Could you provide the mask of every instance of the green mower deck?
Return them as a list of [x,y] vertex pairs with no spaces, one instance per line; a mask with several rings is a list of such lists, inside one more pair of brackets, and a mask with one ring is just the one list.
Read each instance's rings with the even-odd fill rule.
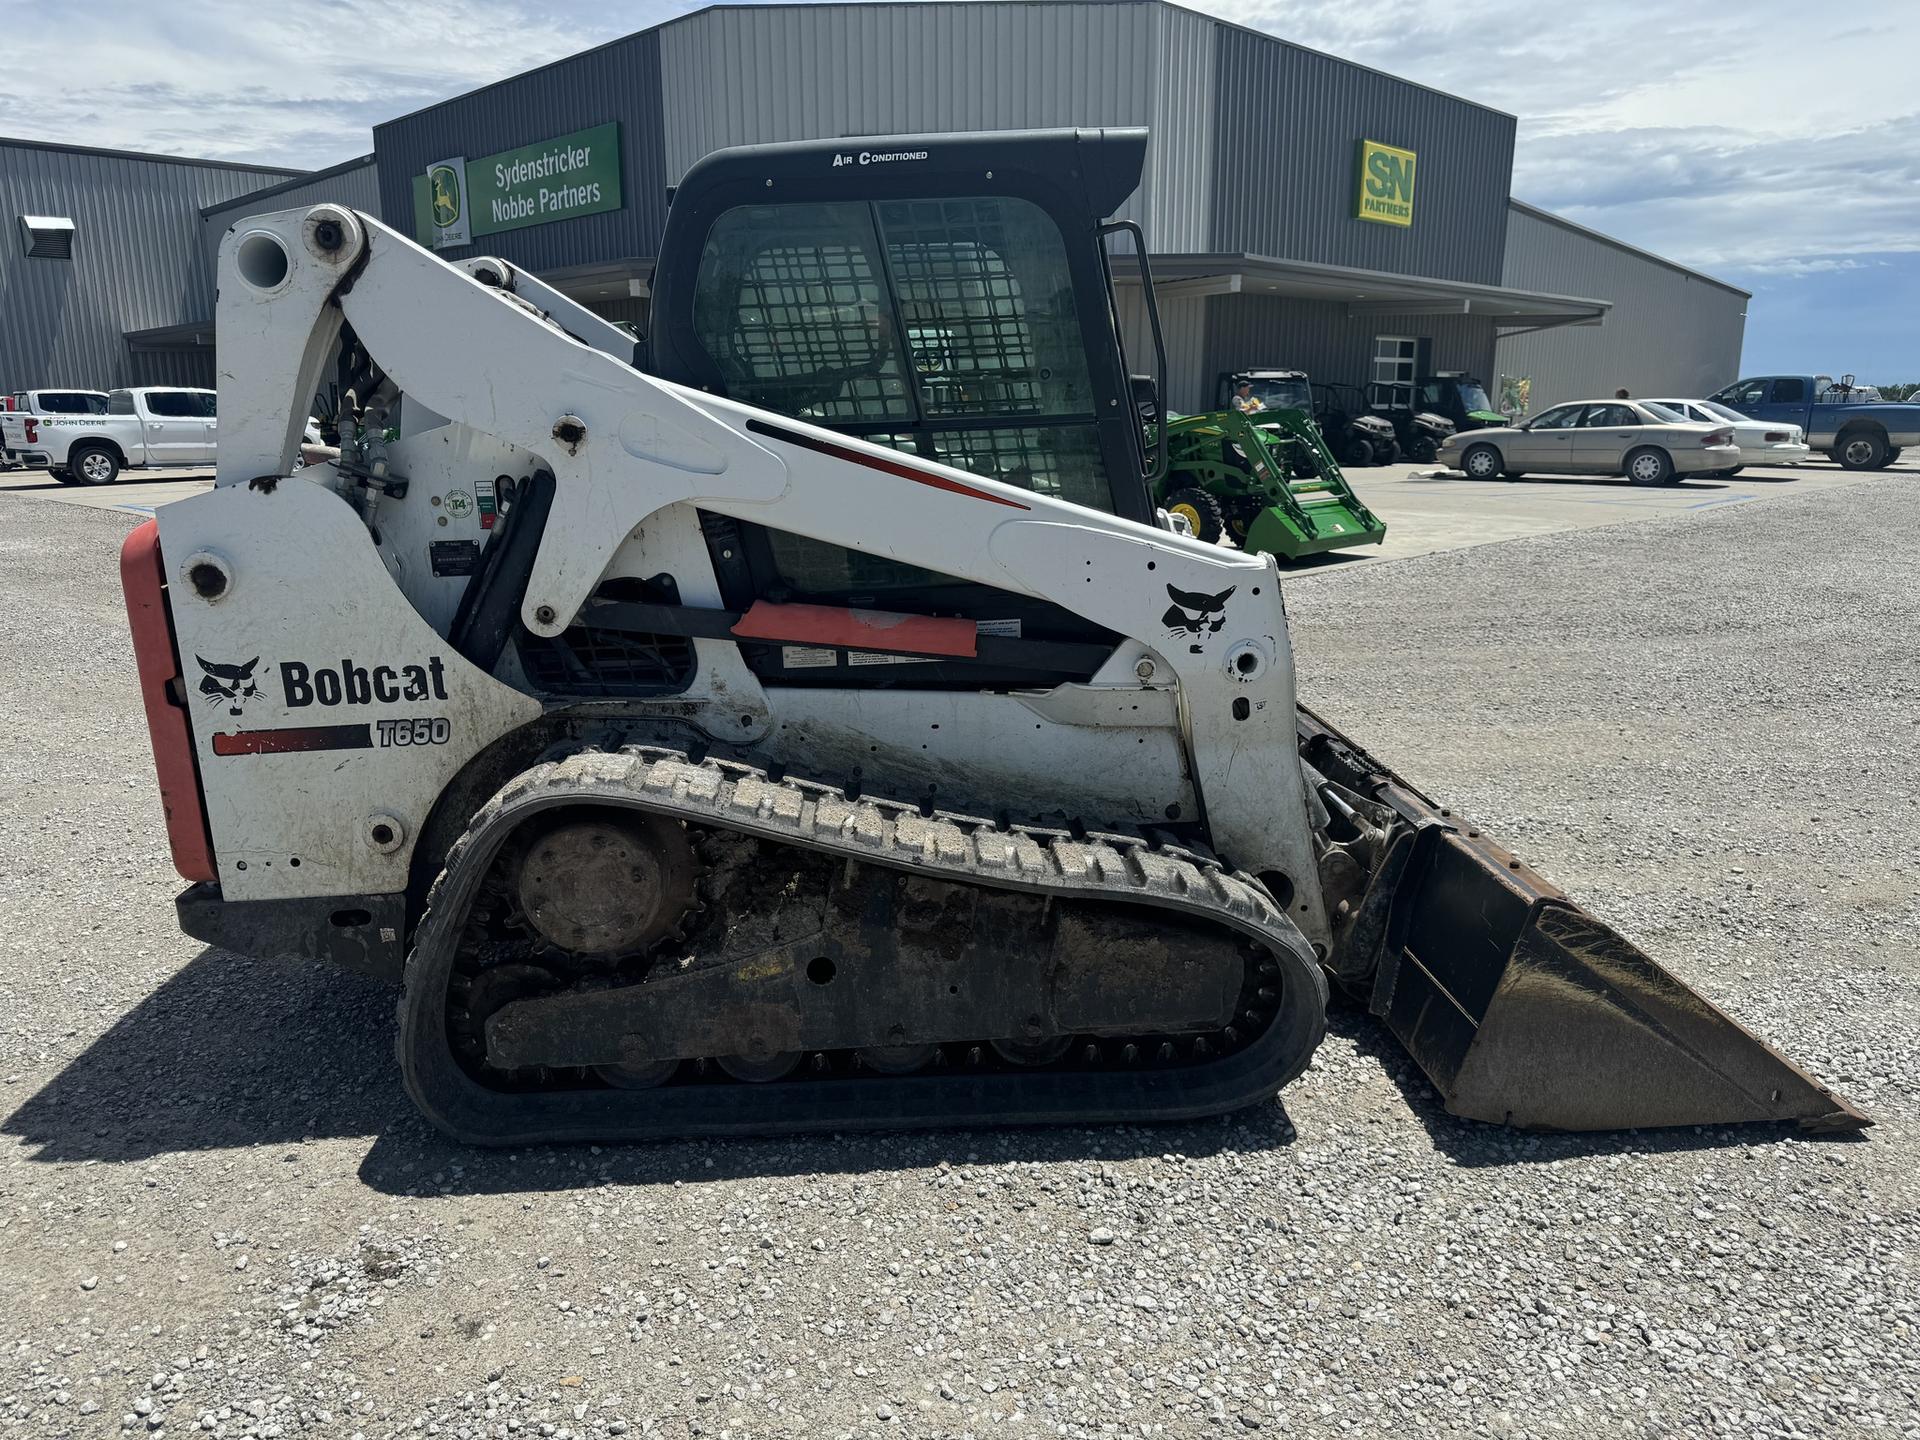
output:
[[1382,542],[1387,526],[1359,501],[1310,418],[1294,410],[1268,410],[1249,415],[1231,411],[1171,418],[1167,426],[1168,468],[1157,499],[1162,506],[1179,506],[1183,492],[1189,497],[1183,508],[1202,519],[1195,532],[1211,540],[1202,506],[1192,503],[1192,491],[1210,496],[1223,528],[1246,550],[1270,553],[1287,560]]

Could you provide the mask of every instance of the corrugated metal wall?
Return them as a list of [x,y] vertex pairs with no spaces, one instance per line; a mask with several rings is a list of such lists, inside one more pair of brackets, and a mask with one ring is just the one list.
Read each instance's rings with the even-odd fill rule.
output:
[[1609,396],[1621,386],[1638,395],[1703,396],[1738,378],[1748,296],[1740,291],[1517,203],[1509,219],[1505,249],[1505,283],[1517,288],[1607,298],[1615,302],[1603,326],[1558,329],[1501,340],[1497,354],[1498,373],[1531,379],[1531,410],[1535,413],[1562,400]]
[[[251,215],[332,202],[379,216],[382,210],[377,166],[371,154],[293,183],[277,186],[218,205],[202,216],[202,263],[210,276],[217,271],[218,248],[229,227]],[[211,316],[211,304],[203,315]]]
[[475,245],[440,251],[449,260],[490,253],[539,273],[581,263],[652,256],[665,221],[667,179],[662,161],[660,32],[648,30],[374,128],[383,221],[412,235],[412,182],[429,164],[458,154],[471,160],[611,121],[621,123],[622,209],[482,236]]
[[[1217,28],[1213,210],[1209,250],[1247,253],[1484,283],[1499,283],[1515,132],[1514,118],[1326,55],[1223,25]],[[1413,225],[1403,228],[1354,219],[1358,141],[1368,138],[1416,152]]]
[[[1179,299],[1161,298],[1158,306],[1167,361],[1166,404],[1170,409],[1188,414],[1207,409],[1206,344],[1206,299],[1199,297]],[[1120,332],[1131,372],[1151,375],[1154,363],[1153,338],[1140,285],[1117,285],[1115,295]]]
[[[291,177],[295,171],[220,166],[0,141],[0,348],[0,389],[64,385],[103,389],[135,383],[208,383],[212,370],[207,356],[131,355],[125,333],[174,324],[212,312],[212,275],[200,264],[201,208]],[[66,216],[77,226],[71,260],[28,258],[19,219],[22,214]]]
[[1188,249],[1202,239],[1211,119],[1193,97],[1207,93],[1213,62],[1209,19],[1153,3],[943,3],[924,3],[841,6],[720,7],[699,12],[660,29],[666,169],[672,183],[703,155],[728,145],[860,135],[1050,127],[1148,125],[1154,132],[1145,181],[1121,216],[1141,222],[1155,250]]
[[1206,345],[1202,379],[1210,396],[1218,374],[1251,367],[1304,369],[1315,382],[1365,384],[1371,382],[1375,335],[1422,337],[1432,340],[1432,364],[1437,370],[1460,369],[1491,383],[1490,372],[1494,359],[1494,325],[1490,318],[1470,316],[1371,316],[1351,319],[1343,303],[1301,301],[1281,296],[1243,295],[1209,296]]

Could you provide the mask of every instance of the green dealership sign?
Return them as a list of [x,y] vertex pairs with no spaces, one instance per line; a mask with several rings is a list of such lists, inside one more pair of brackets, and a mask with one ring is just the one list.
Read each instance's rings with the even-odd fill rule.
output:
[[437,248],[467,243],[490,234],[622,208],[619,123],[613,122],[485,157],[439,161],[412,181],[416,239]]

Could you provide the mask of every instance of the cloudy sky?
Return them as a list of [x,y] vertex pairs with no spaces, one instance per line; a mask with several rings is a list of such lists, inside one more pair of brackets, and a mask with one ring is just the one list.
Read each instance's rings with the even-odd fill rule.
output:
[[[1506,110],[1521,118],[1514,191],[1520,197],[1753,290],[1744,369],[1850,371],[1877,381],[1920,380],[1920,88],[1911,77],[1920,45],[1920,5],[1908,0],[1857,0],[1828,8],[1791,0],[1751,0],[1736,9],[1612,0],[1604,4],[1509,7],[1386,0],[1200,0],[1198,8]],[[0,102],[0,134],[312,168],[370,150],[371,124],[697,7],[669,0],[350,0],[299,7],[255,0],[93,0],[61,7],[59,52],[86,64],[12,66]],[[48,33],[45,0],[0,0],[0,34]]]

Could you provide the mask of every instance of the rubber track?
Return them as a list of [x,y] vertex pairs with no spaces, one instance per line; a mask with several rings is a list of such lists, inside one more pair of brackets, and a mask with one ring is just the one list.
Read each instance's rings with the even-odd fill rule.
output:
[[[996,828],[992,821],[877,799],[851,799],[839,789],[802,780],[775,780],[747,765],[636,745],[616,752],[589,751],[538,764],[509,782],[483,806],[448,854],[415,937],[399,1005],[398,1057],[407,1089],[423,1113],[446,1133],[471,1144],[512,1145],[541,1142],[1014,1124],[1180,1120],[1229,1111],[1266,1099],[1302,1072],[1325,1031],[1326,982],[1309,946],[1260,885],[1207,855],[1140,833],[1073,834],[1035,827]],[[505,1093],[480,1085],[458,1064],[447,1042],[445,998],[466,917],[482,879],[509,833],[541,810],[581,803],[635,808],[847,858],[963,883],[1071,898],[1140,904],[1218,923],[1262,944],[1280,964],[1282,999],[1270,1024],[1244,1046],[1206,1063],[1164,1068],[804,1077],[764,1085],[687,1083],[639,1092],[594,1088]]]

